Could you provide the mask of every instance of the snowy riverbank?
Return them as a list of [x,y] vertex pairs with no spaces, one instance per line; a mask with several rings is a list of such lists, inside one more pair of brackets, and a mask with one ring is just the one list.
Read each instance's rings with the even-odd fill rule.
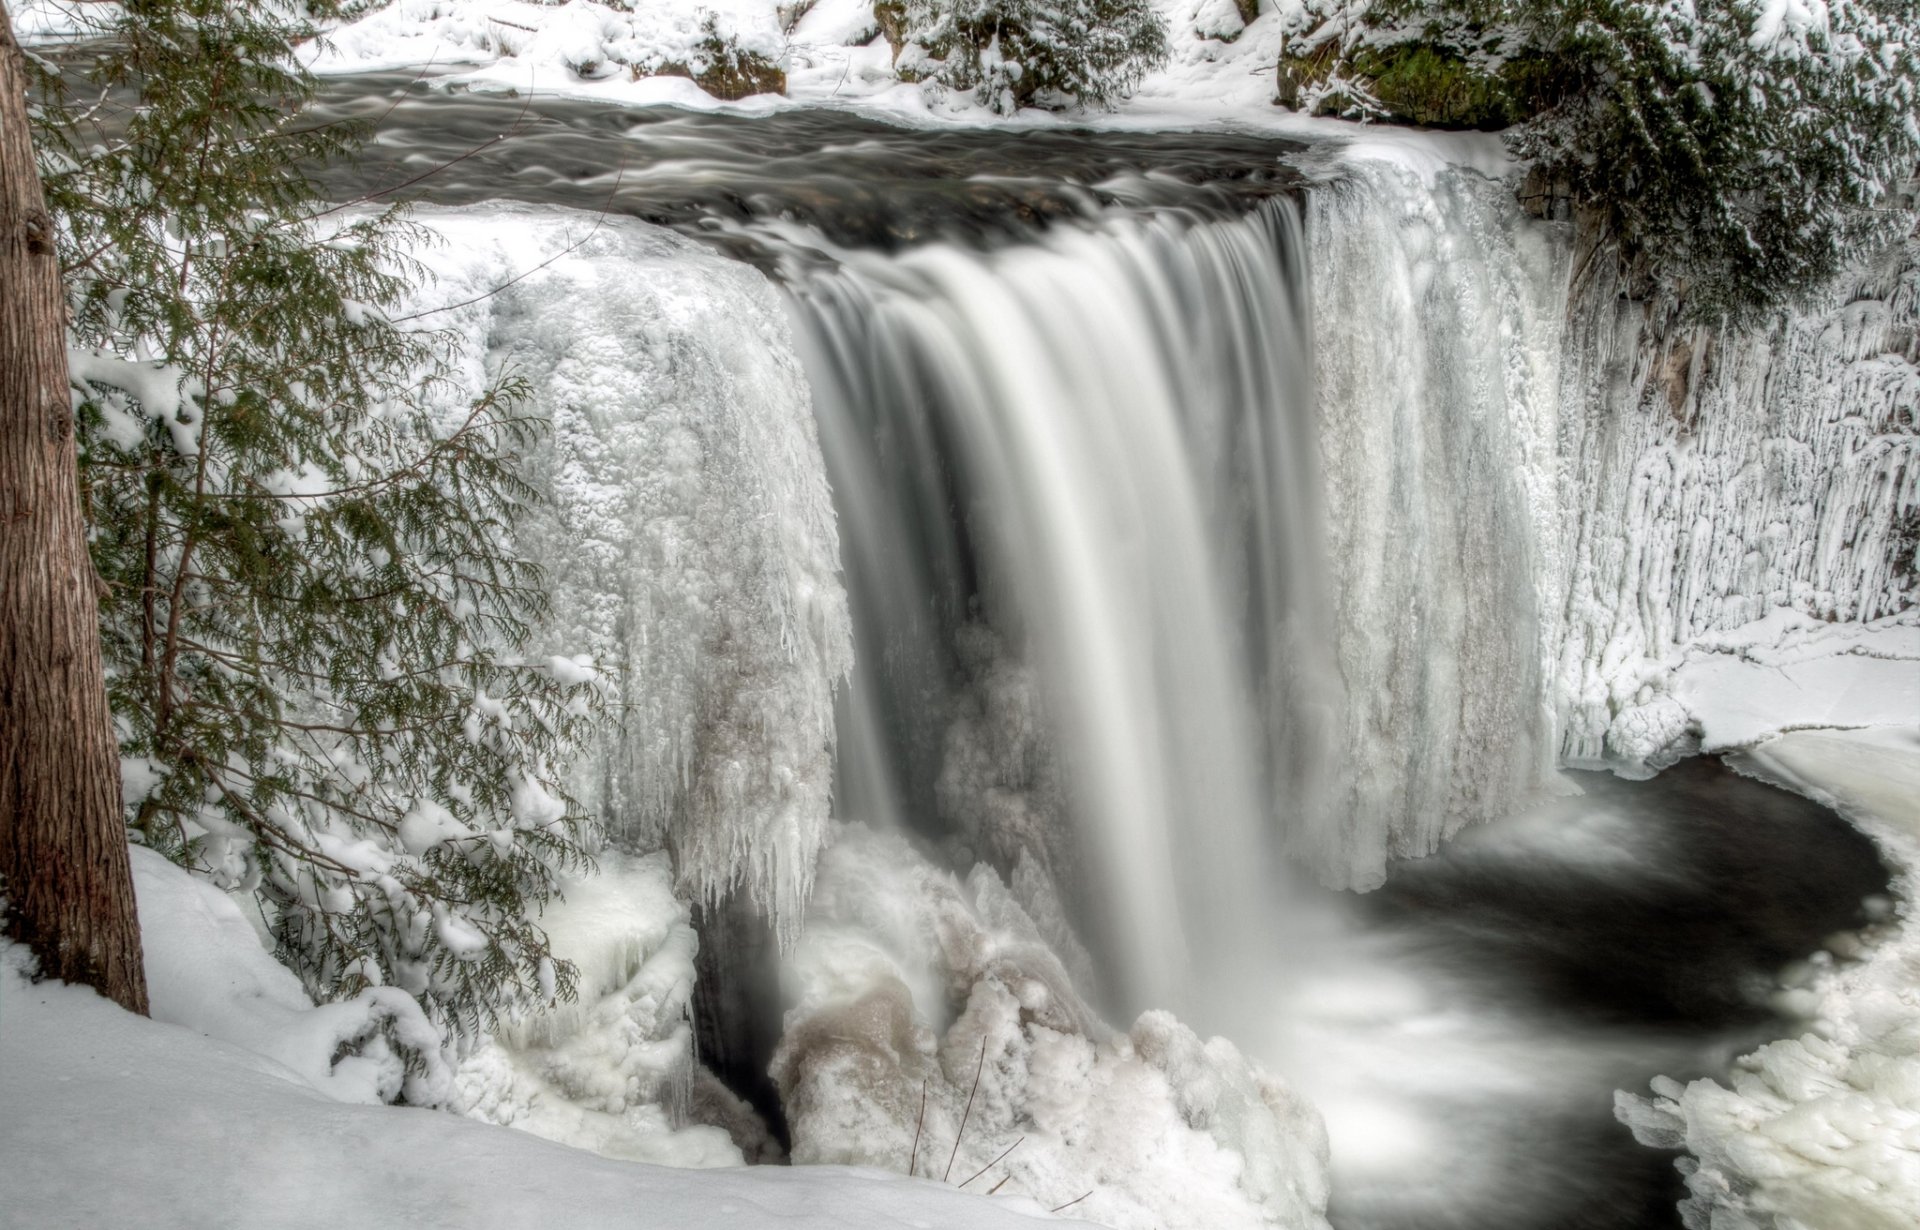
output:
[[[199,1230],[214,1226],[301,1230],[323,1224],[485,1230],[556,1224],[587,1230],[651,1226],[837,1230],[916,1226],[963,1230],[1013,1230],[1051,1220],[1030,1199],[972,1196],[936,1182],[834,1167],[686,1171],[613,1160],[441,1112],[338,1102],[293,1068],[205,1032],[215,1020],[247,1014],[253,993],[240,982],[197,1028],[135,1017],[84,988],[27,981],[20,972],[21,950],[8,944],[0,979],[0,1147],[8,1171],[0,1221],[9,1230],[60,1230],[80,1226]],[[252,962],[236,949],[200,949],[201,969],[232,973]],[[171,892],[209,891],[170,868]],[[154,978],[156,1005],[172,986]],[[149,916],[149,946],[159,937]]]

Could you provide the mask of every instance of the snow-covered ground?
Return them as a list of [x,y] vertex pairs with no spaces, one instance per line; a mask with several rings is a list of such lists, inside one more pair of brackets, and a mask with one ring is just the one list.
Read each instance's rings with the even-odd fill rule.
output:
[[1622,1093],[1618,1113],[1645,1144],[1688,1150],[1682,1164],[1691,1196],[1682,1209],[1691,1230],[1903,1230],[1920,1220],[1920,904],[1920,728],[1909,726],[1845,732],[1805,731],[1786,734],[1757,747],[1736,763],[1762,777],[1832,805],[1873,837],[1896,872],[1897,907],[1857,959],[1836,961],[1824,953],[1811,987],[1800,992],[1812,1025],[1802,1036],[1773,1043],[1738,1061],[1727,1082],[1656,1080],[1651,1097]]
[[[307,1229],[324,1224],[485,1230],[539,1226],[842,1230],[905,1227],[1006,1230],[1052,1220],[1026,1197],[968,1195],[936,1182],[832,1166],[689,1172],[603,1158],[515,1131],[433,1111],[340,1102],[295,1067],[215,1035],[218,1023],[260,1011],[261,1001],[285,998],[256,988],[257,942],[225,920],[218,942],[197,948],[197,990],[183,988],[171,963],[149,967],[156,1008],[186,993],[203,1011],[184,1024],[138,1018],[83,988],[26,980],[21,949],[9,944],[0,949],[0,1153],[6,1162],[0,1224],[11,1230],[69,1230],[73,1227]],[[210,888],[165,865],[139,883],[142,907],[166,897],[159,914],[143,909],[149,946],[188,939],[166,919],[205,908]],[[277,1001],[269,1011],[298,1014],[297,1007]],[[202,998],[222,978],[231,985]]]

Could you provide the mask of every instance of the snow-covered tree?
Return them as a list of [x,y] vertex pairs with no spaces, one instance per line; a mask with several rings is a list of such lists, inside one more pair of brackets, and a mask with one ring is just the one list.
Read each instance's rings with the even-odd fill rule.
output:
[[542,426],[520,409],[511,380],[449,410],[444,338],[391,313],[409,284],[409,249],[429,239],[398,210],[322,202],[306,170],[355,148],[358,129],[314,123],[302,113],[313,84],[292,56],[322,10],[204,0],[146,0],[109,19],[111,43],[46,75],[36,123],[68,281],[80,449],[112,704],[121,742],[130,823],[139,839],[230,887],[257,891],[285,959],[324,998],[389,983],[414,994],[443,1025],[473,1027],[516,1003],[568,993],[571,971],[553,960],[534,916],[560,870],[584,863],[589,824],[562,789],[562,770],[600,704],[591,671],[572,661],[524,662],[517,656],[545,611],[539,573],[514,552],[513,521],[537,497],[516,475],[512,459]]
[[903,0],[894,0],[895,17],[912,49],[902,59],[903,69],[955,90],[975,90],[977,99],[998,112],[1009,113],[1022,106],[1106,105],[1129,93],[1151,69],[1166,61],[1168,46],[1164,25],[1147,0]]
[[1320,25],[1316,52],[1337,41],[1316,97],[1328,109],[1458,125],[1497,127],[1513,121],[1511,147],[1604,216],[1625,250],[1699,314],[1745,317],[1813,290],[1866,250],[1911,225],[1902,195],[1920,148],[1915,116],[1920,4],[1900,0],[1375,0],[1348,5]]

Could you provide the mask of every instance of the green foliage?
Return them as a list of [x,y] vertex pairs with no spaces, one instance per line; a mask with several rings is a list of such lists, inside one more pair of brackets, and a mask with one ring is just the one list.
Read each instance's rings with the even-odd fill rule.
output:
[[1683,5],[1657,0],[1378,0],[1346,6],[1338,65],[1325,71],[1345,88],[1320,92],[1338,108],[1424,122],[1482,124],[1503,116],[1514,122],[1510,146],[1603,215],[1630,258],[1644,262],[1659,282],[1682,295],[1694,314],[1746,320],[1815,291],[1856,258],[1911,224],[1896,199],[1920,149],[1914,114],[1920,6],[1909,0],[1847,0],[1781,13],[1741,0]]
[[[1150,70],[1164,63],[1169,53],[1165,29],[1147,0],[905,0],[904,19],[892,17],[920,55],[902,58],[903,75],[929,80],[954,89],[975,91],[978,99],[996,111],[1008,114],[1022,106],[1107,105],[1128,94]],[[891,14],[875,8],[884,30]]]
[[112,702],[127,763],[130,821],[145,841],[222,882],[259,892],[285,958],[323,998],[389,983],[415,994],[442,1025],[471,1029],[517,1003],[570,992],[572,970],[552,960],[534,915],[561,869],[584,865],[589,825],[563,791],[559,774],[600,706],[597,688],[570,664],[526,665],[516,657],[546,611],[538,570],[513,553],[512,523],[535,499],[511,463],[543,427],[519,409],[518,387],[505,380],[472,405],[446,411],[447,339],[389,316],[418,271],[406,253],[430,238],[400,210],[326,206],[303,169],[353,152],[361,132],[302,119],[313,86],[292,52],[312,30],[277,7],[199,0],[129,2],[103,51],[42,82],[36,137],[68,269],[86,487]]

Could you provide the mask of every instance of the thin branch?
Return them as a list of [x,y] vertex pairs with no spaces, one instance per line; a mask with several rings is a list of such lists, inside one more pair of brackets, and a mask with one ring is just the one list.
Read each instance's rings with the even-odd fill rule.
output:
[[369,192],[319,211],[300,219],[300,223],[308,223],[352,207],[391,195],[426,180],[515,136],[530,109],[535,94],[530,90],[519,114],[508,130],[460,154],[400,183]]
[[923,1088],[912,1151],[910,1155],[910,1163],[909,1176],[913,1178],[917,1164],[917,1152],[924,1124],[928,1087],[928,1082],[923,1078]]
[[1048,1211],[1052,1213],[1058,1213],[1079,1203],[1094,1194],[1094,1190],[1090,1190],[1079,1197],[1062,1205]]
[[988,1041],[983,1037],[981,1047],[981,1052],[970,1092],[946,1170],[943,1174],[943,1182],[948,1180],[961,1143],[964,1138],[964,1134],[984,1067],[984,1062]]
[[1017,1140],[999,1155],[966,1180],[957,1186],[963,1189],[975,1180],[981,1177],[994,1166],[998,1164],[1011,1154],[1024,1140],[1024,1136]]

